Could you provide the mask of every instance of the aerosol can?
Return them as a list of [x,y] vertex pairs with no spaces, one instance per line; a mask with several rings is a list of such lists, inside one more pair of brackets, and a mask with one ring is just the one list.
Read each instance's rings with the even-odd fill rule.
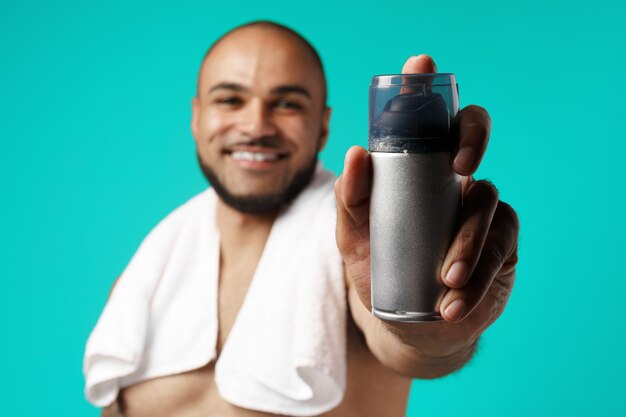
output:
[[452,170],[452,157],[458,141],[459,110],[458,87],[454,74],[421,74],[381,75],[372,78],[369,105],[369,146],[373,171],[370,210],[370,228],[372,295],[372,311],[375,316],[385,320],[408,322],[441,321],[440,304],[447,290],[441,278],[441,268],[457,227],[462,195],[462,177]]

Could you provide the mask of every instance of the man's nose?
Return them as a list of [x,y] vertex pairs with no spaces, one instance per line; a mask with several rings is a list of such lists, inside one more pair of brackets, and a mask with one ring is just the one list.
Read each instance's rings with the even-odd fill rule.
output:
[[270,112],[261,101],[253,101],[248,104],[242,114],[242,116],[239,122],[239,129],[243,134],[252,138],[258,138],[276,135],[277,131],[276,127],[272,121]]

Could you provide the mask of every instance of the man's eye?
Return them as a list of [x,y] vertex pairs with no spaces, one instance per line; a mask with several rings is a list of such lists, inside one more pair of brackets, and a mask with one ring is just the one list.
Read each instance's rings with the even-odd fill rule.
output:
[[275,107],[281,109],[288,109],[299,110],[303,108],[299,103],[293,101],[287,100],[280,100],[275,103]]
[[224,97],[218,98],[214,101],[218,104],[228,106],[236,106],[240,105],[244,102],[241,98],[232,96],[234,97]]

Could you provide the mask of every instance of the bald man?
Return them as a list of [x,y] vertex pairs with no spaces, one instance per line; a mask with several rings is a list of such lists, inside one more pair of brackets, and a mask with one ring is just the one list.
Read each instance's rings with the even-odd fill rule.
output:
[[[318,156],[328,137],[331,110],[326,104],[326,81],[320,60],[314,49],[298,34],[283,26],[269,22],[255,22],[230,31],[211,47],[202,63],[198,80],[197,96],[193,98],[191,127],[201,169],[217,193],[217,224],[220,234],[220,257],[218,310],[219,326],[217,345],[218,356],[227,339],[280,209],[294,200],[312,181]],[[459,144],[454,160],[454,170],[464,176],[462,220],[441,271],[449,290],[441,305],[444,321],[415,324],[384,322],[370,314],[369,231],[370,160],[366,149],[352,147],[346,155],[344,170],[334,188],[337,210],[336,238],[338,250],[344,262],[345,282],[349,315],[347,322],[347,380],[345,393],[339,405],[323,416],[404,417],[412,378],[438,378],[460,369],[473,355],[479,337],[502,313],[513,285],[517,255],[518,220],[514,210],[499,200],[496,188],[487,181],[474,181],[472,177],[485,151],[492,123],[485,110],[475,105],[462,109]],[[220,396],[215,384],[215,359],[201,368],[147,380],[121,389],[117,402],[103,409],[102,416],[152,417],[165,416],[266,416],[271,414],[232,405]],[[428,55],[408,58],[402,73],[436,73],[435,63]]]

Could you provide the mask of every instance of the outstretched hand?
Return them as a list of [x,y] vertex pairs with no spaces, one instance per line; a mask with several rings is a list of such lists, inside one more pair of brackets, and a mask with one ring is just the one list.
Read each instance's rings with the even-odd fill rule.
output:
[[[404,343],[418,348],[421,353],[438,357],[453,353],[474,343],[482,332],[498,318],[504,309],[512,289],[515,277],[519,223],[516,212],[507,204],[499,200],[498,191],[489,181],[474,181],[472,175],[477,169],[486,149],[491,128],[491,119],[483,108],[471,104],[460,111],[460,137],[453,161],[453,169],[463,177],[463,202],[459,226],[443,263],[441,274],[442,280],[449,288],[441,303],[440,309],[444,320],[437,322],[411,323],[384,322],[387,329]],[[370,156],[364,148],[355,146],[347,152],[343,172],[335,186],[337,206],[337,242],[344,261],[349,282],[355,289],[362,304],[371,312],[369,212],[371,167]],[[407,59],[401,73],[436,73],[434,61],[427,54]]]

